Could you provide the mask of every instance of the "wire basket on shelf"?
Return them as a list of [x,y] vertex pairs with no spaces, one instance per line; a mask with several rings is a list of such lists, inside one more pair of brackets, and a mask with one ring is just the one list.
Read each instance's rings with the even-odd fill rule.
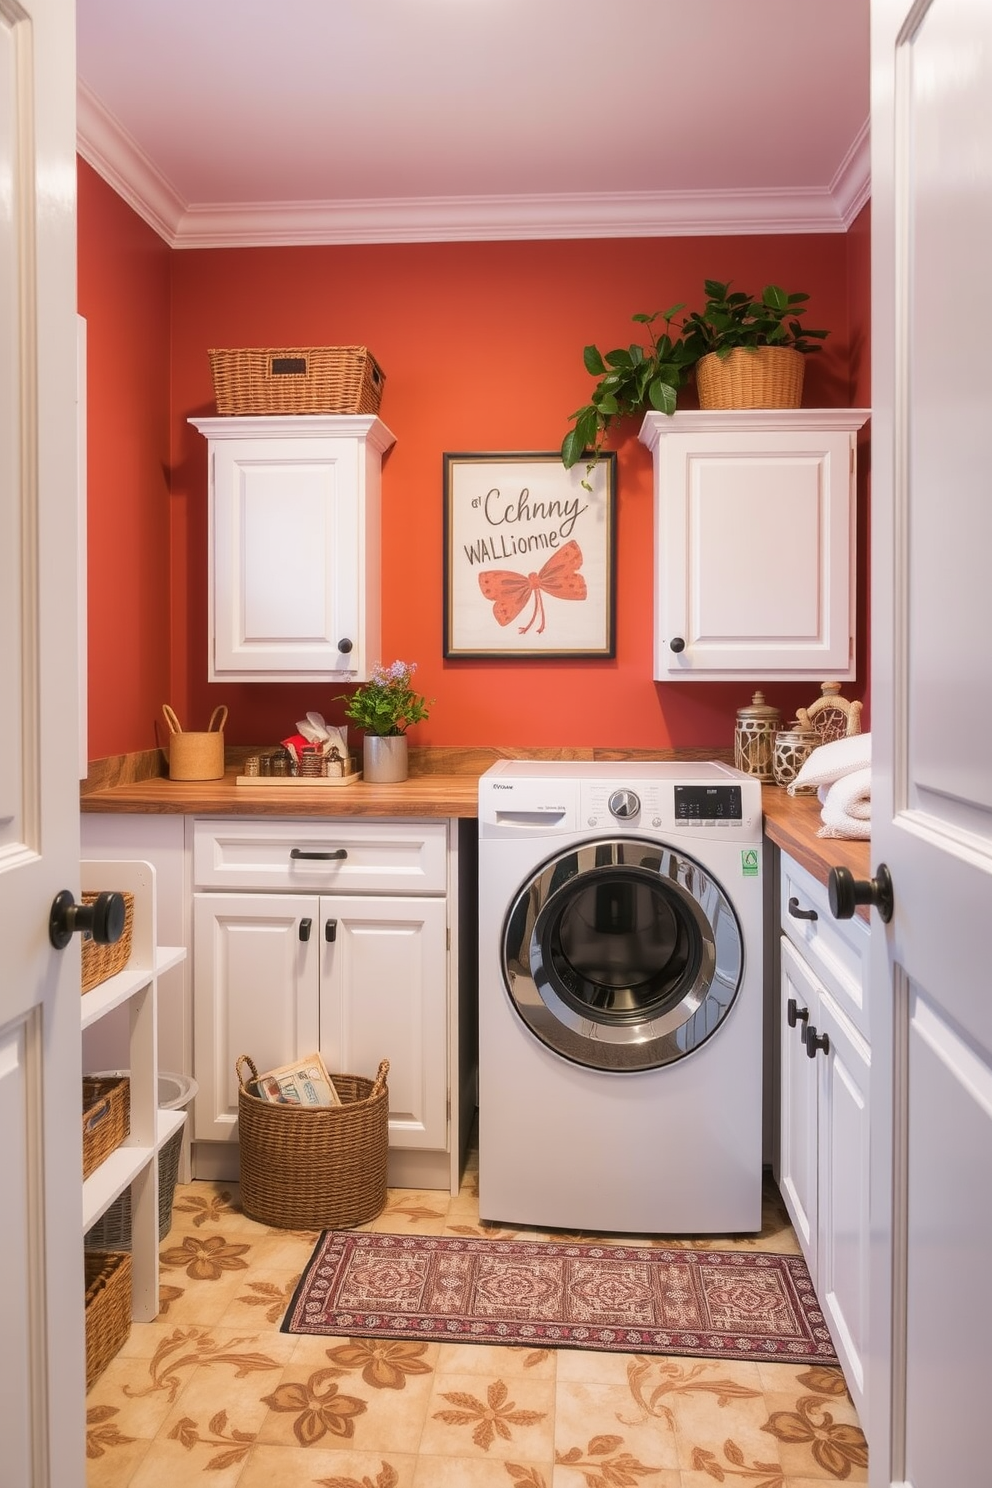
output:
[[[132,1219],[131,1189],[129,1185],[86,1233],[83,1241],[87,1249],[104,1250],[127,1250],[131,1249]],[[173,1205],[182,1149],[184,1126],[180,1126],[163,1145],[158,1154],[158,1238],[162,1241],[171,1230]],[[161,1109],[173,1110],[187,1107],[198,1093],[198,1083],[191,1077],[160,1070],[158,1078],[158,1104]]]
[[[322,1107],[268,1102],[252,1093],[259,1072],[250,1057],[242,1054],[236,1062],[239,1088],[240,1183],[242,1209],[247,1217],[274,1227],[292,1229],[349,1228],[375,1218],[385,1206],[388,1138],[388,1060],[381,1061],[375,1079],[336,1073],[331,1076],[342,1104]],[[246,1081],[243,1065],[250,1070],[251,1079]]]

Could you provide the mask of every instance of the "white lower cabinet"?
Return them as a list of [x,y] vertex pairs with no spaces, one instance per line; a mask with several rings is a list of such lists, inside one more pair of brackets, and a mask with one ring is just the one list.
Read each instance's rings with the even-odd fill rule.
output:
[[456,976],[449,947],[454,890],[449,891],[450,833],[446,822],[328,820],[268,821],[229,819],[193,822],[194,1070],[199,1085],[194,1128],[194,1172],[199,1176],[237,1177],[238,1056],[248,1054],[261,1072],[319,1048],[329,1071],[373,1077],[382,1058],[388,1059],[390,1181],[420,1186],[455,1186],[449,1131],[449,1051],[453,1043],[451,1009],[457,1005]]
[[865,1359],[867,1346],[869,1217],[869,1095],[870,1049],[863,992],[869,939],[868,923],[860,919],[840,923],[831,918],[826,890],[792,859],[781,857],[782,918],[780,996],[780,1119],[776,1178],[805,1257],[856,1407],[865,1420]]

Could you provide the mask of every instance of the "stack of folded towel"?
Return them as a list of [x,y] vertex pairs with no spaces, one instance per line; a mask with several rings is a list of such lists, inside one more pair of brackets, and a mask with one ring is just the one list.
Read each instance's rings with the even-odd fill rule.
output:
[[871,737],[869,733],[841,738],[822,745],[813,750],[788,788],[789,794],[795,794],[798,789],[816,787],[821,806],[822,827],[817,836],[863,839],[870,839],[870,787]]

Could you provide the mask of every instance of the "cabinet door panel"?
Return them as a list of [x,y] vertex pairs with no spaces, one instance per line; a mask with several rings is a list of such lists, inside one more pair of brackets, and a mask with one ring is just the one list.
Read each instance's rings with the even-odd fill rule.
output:
[[358,629],[358,517],[355,496],[358,476],[357,441],[302,441],[290,446],[277,441],[247,440],[218,445],[215,451],[213,553],[215,632],[211,676],[216,679],[239,673],[304,672],[324,668],[344,672],[356,662],[355,654],[338,655],[338,642],[343,635],[355,642]]
[[817,1204],[817,1089],[816,1072],[801,1039],[802,1019],[790,1028],[787,1017],[788,1003],[794,999],[798,1010],[808,1012],[808,1022],[817,1023],[819,995],[817,984],[789,942],[783,936],[781,943],[780,1058],[781,1078],[780,1142],[778,1179],[780,1190],[815,1282],[818,1217]]
[[819,1191],[817,1293],[826,1315],[855,1405],[864,1420],[864,1391],[868,1312],[869,1186],[868,1086],[870,1058],[868,1047],[845,1018],[826,989],[820,994],[818,1032],[830,1038],[829,1053],[819,1052],[816,1059],[819,1092]]
[[210,895],[194,896],[195,1073],[199,1086],[193,1135],[197,1140],[235,1141],[237,1137],[238,1085],[234,1063],[243,1052],[255,1061],[260,1073],[318,1048],[315,927],[308,942],[300,939],[301,920],[309,917],[316,927],[317,899],[285,895]]
[[[320,900],[320,1048],[329,1070],[373,1077],[382,1058],[389,1059],[390,1146],[445,1149],[447,1138],[447,1065],[446,904],[441,900],[333,896]],[[334,941],[326,940],[326,922],[333,921]]]

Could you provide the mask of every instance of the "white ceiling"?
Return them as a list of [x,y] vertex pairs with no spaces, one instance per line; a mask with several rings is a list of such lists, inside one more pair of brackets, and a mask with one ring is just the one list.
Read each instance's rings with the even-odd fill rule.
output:
[[76,0],[79,151],[173,247],[845,230],[868,194],[868,0],[276,0]]

